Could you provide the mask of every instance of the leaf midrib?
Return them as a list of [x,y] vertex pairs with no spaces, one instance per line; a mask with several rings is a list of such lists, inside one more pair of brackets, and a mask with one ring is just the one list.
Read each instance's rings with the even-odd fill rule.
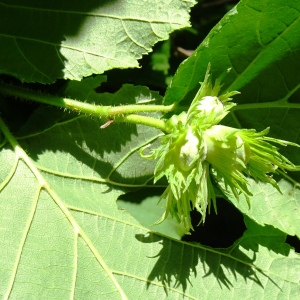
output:
[[[236,86],[240,79],[243,79],[245,75],[244,75],[255,63],[265,52],[270,50],[270,45],[274,44],[275,43],[280,39],[281,39],[284,34],[285,34],[295,26],[295,22],[296,23],[299,21],[300,17],[299,15],[299,17],[286,27],[286,29],[282,31],[279,35],[268,44],[268,47],[262,47],[255,57],[245,69],[234,79],[228,87],[227,89],[230,91],[235,89],[234,86]],[[252,8],[246,4],[250,9],[254,9]]]
[[[40,8],[32,7],[17,5],[11,5],[0,2],[0,7],[1,5],[4,7],[13,8],[21,10],[28,10],[42,12],[52,13],[67,14],[81,15],[95,17],[102,17],[106,18],[117,19],[123,21],[137,21],[149,23],[164,24],[170,24],[170,22],[164,21],[159,19],[155,20],[154,19],[150,20],[145,18],[129,17],[124,17],[115,15],[107,14],[100,14],[89,12],[76,11],[68,10],[52,9]],[[181,26],[180,22],[173,21],[172,24],[175,25]]]
[[[119,292],[122,299],[128,299],[111,270],[106,264],[104,260],[85,232],[80,226],[56,193],[54,192],[31,160],[26,153],[17,142],[4,123],[0,117],[0,128],[10,144],[11,144],[19,160],[22,160],[32,172],[39,184],[38,196],[41,190],[45,190],[50,196],[66,217],[70,223],[73,228],[76,235],[80,235],[81,237],[88,246],[97,260]],[[16,263],[16,265],[13,272],[14,276],[10,286],[9,294],[12,288],[14,279],[18,268],[19,261],[21,257],[21,253],[25,243],[35,211],[33,208],[32,213],[31,221],[27,223],[26,229],[19,251],[19,259]],[[38,198],[36,196],[35,209],[38,202]]]

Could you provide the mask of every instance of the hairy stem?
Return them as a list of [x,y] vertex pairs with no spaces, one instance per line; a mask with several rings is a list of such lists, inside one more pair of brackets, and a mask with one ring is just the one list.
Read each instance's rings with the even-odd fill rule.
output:
[[150,117],[136,115],[137,113],[146,112],[160,112],[165,113],[174,110],[174,105],[165,106],[163,105],[135,105],[113,106],[107,106],[95,105],[67,98],[50,95],[47,95],[21,87],[11,85],[3,83],[0,83],[0,93],[20,98],[50,105],[58,107],[72,110],[76,112],[83,113],[92,116],[101,117],[105,119],[112,120],[119,122],[127,122],[151,126],[165,131],[165,121]]
[[165,132],[169,132],[168,131],[166,128],[166,122],[163,120],[156,119],[151,117],[133,114],[132,114],[117,118],[114,120],[117,122],[124,122],[131,123],[140,124],[148,126],[154,127],[161,130]]

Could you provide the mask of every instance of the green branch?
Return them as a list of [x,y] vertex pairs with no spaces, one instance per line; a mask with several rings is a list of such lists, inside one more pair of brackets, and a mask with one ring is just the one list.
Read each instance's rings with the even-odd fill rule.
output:
[[139,115],[134,114],[130,114],[123,117],[116,118],[114,121],[119,122],[124,122],[131,123],[140,124],[153,127],[161,130],[165,132],[169,132],[168,131],[166,128],[166,122],[163,120],[158,119],[150,117]]
[[107,106],[95,105],[67,98],[44,94],[24,88],[3,83],[0,83],[0,93],[20,98],[54,106],[71,110],[77,112],[86,114],[90,116],[100,117],[104,119],[111,120],[118,122],[127,122],[151,126],[165,131],[165,121],[150,117],[136,115],[137,113],[156,112],[166,113],[171,111],[174,109],[174,105],[165,106],[163,105],[135,105],[113,106]]
[[231,111],[246,110],[250,109],[267,108],[296,108],[300,109],[300,103],[296,103],[288,102],[288,101],[284,99],[282,100],[266,102],[254,103],[240,104],[235,106],[231,108]]

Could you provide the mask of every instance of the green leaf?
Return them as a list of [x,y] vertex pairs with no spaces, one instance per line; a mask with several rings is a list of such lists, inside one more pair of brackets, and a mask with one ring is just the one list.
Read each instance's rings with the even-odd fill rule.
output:
[[149,229],[163,234],[169,237],[174,238],[179,240],[183,237],[185,232],[176,219],[171,217],[170,215],[162,222],[158,224],[153,224],[160,220],[165,211],[165,204],[160,201],[160,196],[164,192],[160,190],[160,194],[158,195],[149,195],[150,192],[148,187],[147,189],[141,190],[137,192],[129,193],[123,196],[121,196],[117,203],[119,207],[124,209],[128,212],[145,227]]
[[[214,79],[225,75],[223,90],[237,90],[241,92],[238,103],[254,103],[274,101],[281,99],[289,99],[299,88],[300,75],[298,71],[300,63],[297,58],[300,54],[300,41],[297,34],[300,29],[300,3],[292,0],[280,0],[275,2],[268,0],[243,0],[227,14],[223,18],[212,30],[194,53],[179,68],[165,97],[165,104],[186,100],[187,102],[193,99],[192,95],[199,89],[199,82],[203,80],[208,63],[211,62],[211,71]],[[231,69],[230,73],[226,76],[227,69]]]
[[[231,248],[222,250],[182,242],[163,235],[145,228],[125,211],[120,210],[116,204],[117,198],[126,192],[152,186],[153,164],[140,158],[137,149],[149,143],[156,143],[160,132],[154,129],[136,125],[114,124],[100,130],[103,120],[75,114],[65,114],[61,111],[44,106],[37,110],[18,133],[19,146],[4,124],[0,123],[0,167],[0,230],[1,236],[0,259],[0,298],[7,299],[172,299],[297,299],[300,292],[299,281],[300,266],[299,257],[291,247],[284,243],[286,232],[298,234],[298,211],[299,191],[285,181],[279,181],[284,194],[276,193],[268,186],[254,184],[250,187],[256,198],[248,215],[260,224],[246,218],[247,231]],[[252,99],[253,89],[246,90],[258,77],[261,85],[264,79],[259,73],[253,77],[237,80],[244,92],[237,102],[255,107],[235,110],[227,123],[236,126],[264,127],[272,123],[272,134],[286,139],[299,141],[297,109],[276,107],[272,97],[272,108],[267,107],[262,109],[256,105],[266,100],[260,97]],[[102,75],[79,82],[71,82],[64,91],[67,96],[92,103],[117,105],[161,100],[159,96],[146,88],[125,85],[115,94],[98,94],[93,90],[106,80]],[[197,70],[200,55],[192,68],[181,79],[182,83],[204,74],[208,61],[212,62],[214,77],[225,71],[223,61],[227,56],[217,56],[219,48],[237,32],[239,39],[235,41],[237,46],[250,38],[239,30],[247,25],[251,15],[244,12],[239,22],[234,24],[229,31],[216,31],[214,47],[210,48],[214,60],[220,62],[220,69],[212,59],[207,59],[208,52],[203,52],[203,69]],[[57,56],[34,53],[34,59],[43,61],[54,79],[62,69],[53,63]],[[49,17],[39,9],[40,21],[45,20],[51,30],[45,31],[45,36],[59,36],[52,21],[61,14],[48,11]],[[283,3],[299,5],[290,1],[270,2],[253,0],[240,2],[241,11],[263,3],[266,9]],[[20,71],[22,81],[42,76],[21,64],[16,65],[13,60],[14,75]],[[101,8],[124,7],[134,1],[101,1]],[[81,62],[74,53],[65,62],[76,75],[81,66],[75,64],[70,67],[71,61]],[[16,22],[12,15],[4,15],[1,8],[0,29],[7,20],[7,16],[12,18],[12,32],[21,22]],[[74,12],[81,4],[61,2],[59,7],[68,7],[63,11]],[[66,13],[62,21],[56,22],[65,29],[72,15]],[[235,80],[231,72],[225,81],[224,90]],[[287,147],[289,157],[294,156],[299,162],[299,154]],[[198,83],[186,90],[192,95],[198,88]],[[297,91],[288,101],[297,105]],[[2,56],[1,48],[0,66],[10,56]],[[150,9],[143,3],[147,13],[158,4],[152,3]],[[227,15],[228,20],[238,17],[240,13]],[[262,195],[267,196],[269,201],[261,205]],[[246,55],[242,47],[234,55]],[[240,210],[245,210],[243,199],[239,200]],[[267,225],[270,221],[284,232]],[[286,6],[277,11],[284,16]],[[30,25],[23,22],[24,33]],[[296,62],[289,68],[295,73]],[[33,32],[37,34],[39,26],[35,26]],[[32,49],[23,44],[29,54]],[[27,16],[25,8],[20,16]],[[253,49],[244,47],[250,54]],[[141,223],[146,220],[140,215]],[[249,34],[254,31],[250,25]],[[92,65],[96,70],[100,65]],[[61,76],[67,78],[63,70]],[[190,67],[189,60],[184,63]],[[11,49],[8,54],[16,53]]]
[[[146,185],[153,175],[153,164],[142,159],[137,152],[139,148],[150,142],[154,142],[160,132],[156,129],[140,126],[114,124],[104,130],[100,130],[99,121],[83,116],[78,116],[63,120],[55,114],[56,122],[52,120],[52,126],[38,130],[41,119],[45,124],[51,124],[49,110],[42,108],[32,115],[23,131],[23,135],[20,140],[27,153],[19,146],[2,123],[2,130],[9,141],[2,146],[0,161],[2,166],[0,191],[1,205],[1,229],[4,241],[0,264],[5,270],[1,275],[2,288],[0,292],[5,299],[9,294],[12,298],[30,298],[39,295],[47,299],[63,299],[71,297],[98,299],[105,295],[108,299],[125,298],[124,293],[104,261],[102,256],[91,241],[85,229],[86,223],[79,225],[85,215],[94,216],[89,220],[103,218],[112,222],[104,235],[109,235],[114,223],[125,215],[124,224],[131,226],[138,223],[125,212],[119,211],[115,202],[118,196],[128,190]],[[110,96],[110,104],[116,99],[119,105],[128,95],[137,95],[136,102],[142,101],[144,96],[151,94],[147,88],[125,86],[119,93]],[[91,91],[91,84],[95,84],[95,80],[89,79],[81,83],[89,87],[81,91]],[[90,97],[98,94],[90,93]],[[98,233],[93,229],[93,235]]]
[[170,40],[167,40],[159,45],[159,49],[158,47],[155,52],[151,55],[152,66],[153,70],[160,71],[162,71],[166,76],[168,73],[168,71],[170,67],[169,63],[170,55],[170,50],[171,44]]
[[[194,299],[231,299],[244,297],[260,299],[279,299],[289,295],[294,299],[299,293],[299,275],[300,267],[299,258],[289,246],[284,244],[285,234],[269,226],[262,227],[247,219],[248,229],[240,240],[228,250],[218,250],[196,244],[189,244],[152,232],[142,226],[127,213],[118,209],[114,200],[130,185],[108,182],[97,167],[98,162],[113,164],[123,160],[125,153],[134,148],[135,140],[140,140],[134,135],[123,145],[115,146],[112,152],[108,152],[101,137],[106,135],[105,130],[94,131],[94,140],[98,142],[99,151],[92,151],[87,142],[91,139],[88,129],[94,121],[88,118],[77,118],[66,123],[58,124],[47,131],[20,140],[27,153],[18,144],[1,121],[1,129],[9,141],[2,148],[0,160],[2,166],[7,166],[2,179],[0,199],[0,216],[2,243],[0,250],[0,294],[3,299],[136,299],[140,297],[144,299],[173,299],[185,296]],[[85,142],[76,144],[81,156],[76,155],[76,151],[65,151],[64,147],[74,148],[66,137],[80,135]],[[47,136],[55,144],[58,140],[62,147],[49,148],[49,143],[43,148],[39,147]],[[85,158],[88,153],[94,163],[92,169]],[[142,171],[138,162],[130,167]],[[115,158],[108,163],[108,153]],[[147,131],[138,133],[147,138]],[[130,176],[129,167],[123,176]],[[102,160],[98,155],[104,147]],[[74,123],[72,127],[68,123]]]
[[102,73],[106,70],[117,68],[129,68],[138,67],[138,59],[150,52],[153,45],[157,42],[168,38],[169,33],[177,29],[189,26],[189,9],[196,3],[192,0],[184,1],[183,0],[151,2],[123,1],[119,0],[107,1],[87,1],[75,3],[71,1],[36,2],[31,0],[23,1],[13,0],[15,1],[1,1],[0,6],[0,41],[1,45],[0,54],[0,73],[10,74],[23,81],[30,82],[52,83],[58,78],[79,80],[85,76]]
[[[27,155],[1,123],[1,128],[7,137],[9,142],[1,149],[1,165],[5,165],[7,161],[14,162],[10,167],[13,172],[6,176],[1,187],[0,216],[2,240],[0,260],[1,269],[0,278],[0,294],[2,298],[19,299],[43,298],[48,299],[135,299],[139,297],[146,299],[168,298],[173,299],[185,296],[194,299],[216,299],[222,297],[232,299],[247,295],[247,298],[268,299],[284,298],[286,294],[296,298],[299,291],[299,273],[300,269],[299,256],[284,242],[285,234],[269,226],[261,227],[248,219],[246,233],[232,248],[223,251],[201,246],[184,243],[149,231],[140,225],[127,213],[118,209],[115,200],[126,186],[122,187],[112,183],[104,183],[84,175],[85,161],[73,154],[60,150],[46,149],[33,161],[30,157],[41,137],[37,136],[20,140],[26,145]],[[52,129],[45,133],[53,141],[62,139]],[[77,134],[62,125],[57,125],[65,135]],[[45,170],[44,165],[46,160],[51,160],[51,169]],[[85,128],[80,120],[74,120],[77,124],[77,128]],[[96,169],[90,172],[90,177],[94,176]],[[66,168],[73,171],[67,175]],[[244,285],[245,279],[250,285]],[[85,146],[81,151],[88,151]],[[123,155],[118,150],[119,158]],[[81,135],[85,137],[86,130]]]
[[229,199],[240,211],[251,218],[259,224],[263,226],[266,224],[270,225],[290,235],[296,235],[300,238],[300,211],[299,207],[300,203],[300,191],[299,186],[294,186],[286,180],[282,179],[278,183],[281,193],[271,185],[249,179],[250,187],[250,191],[253,195],[250,199],[250,208],[244,196],[241,196],[239,200],[238,200],[232,195]]

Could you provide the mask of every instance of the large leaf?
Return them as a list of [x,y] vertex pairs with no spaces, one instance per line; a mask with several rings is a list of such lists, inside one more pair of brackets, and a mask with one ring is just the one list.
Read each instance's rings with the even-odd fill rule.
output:
[[[288,245],[284,244],[285,234],[271,227],[261,227],[250,220],[246,222],[248,229],[243,236],[232,248],[223,251],[177,241],[144,228],[126,212],[118,209],[115,200],[126,190],[145,185],[152,174],[153,166],[142,163],[136,153],[137,149],[155,138],[157,131],[144,127],[130,126],[122,130],[99,129],[99,122],[86,117],[77,117],[56,124],[45,131],[22,137],[20,147],[1,120],[0,127],[7,140],[0,153],[1,172],[0,215],[1,233],[0,264],[0,294],[3,299],[138,299],[155,299],[159,298],[174,299],[185,297],[193,299],[239,299],[243,296],[252,299],[284,299],[288,295],[296,298],[300,291],[299,280],[300,263],[299,257]],[[110,143],[105,143],[109,137]]]
[[138,67],[137,59],[141,58],[143,54],[150,52],[152,47],[157,41],[167,39],[170,32],[183,27],[189,26],[189,9],[196,3],[192,0],[158,1],[135,1],[109,0],[76,2],[72,1],[59,1],[43,2],[31,0],[23,1],[18,0],[10,1],[0,1],[0,73],[10,74],[26,82],[34,82],[49,83],[53,82],[58,78],[66,78],[79,80],[83,77],[96,73],[102,73],[106,70],[116,68],[127,68]]
[[[210,62],[213,79],[224,77],[222,90],[237,90],[242,93],[234,97],[234,101],[239,104],[223,123],[238,128],[253,128],[260,130],[270,127],[270,135],[300,144],[299,128],[300,124],[299,117],[300,103],[299,98],[300,76],[299,70],[300,66],[300,1],[242,0],[220,21],[190,58],[185,61],[179,68],[165,97],[165,103],[180,102],[184,106],[189,104],[203,77]],[[239,202],[233,197],[229,198],[241,211],[261,224],[269,224],[292,235],[300,235],[299,210],[300,196],[299,191],[283,179],[280,183],[282,195],[271,186],[251,181],[251,190],[254,196],[250,199],[251,207],[250,210],[242,196]],[[288,146],[279,150],[296,164],[300,164],[299,148]],[[300,180],[299,172],[290,175],[296,180]]]
[[240,103],[255,103],[289,99],[299,88],[300,76],[298,71],[300,64],[299,56],[300,52],[300,39],[298,33],[300,29],[300,2],[291,0],[280,0],[275,2],[270,0],[242,0],[216,25],[194,53],[179,68],[165,97],[166,104],[185,100],[189,102],[189,96],[194,94],[199,87],[199,81],[202,81],[209,62],[212,64],[211,68],[214,79],[226,74],[227,70],[231,69],[229,75],[225,76],[223,90],[238,90],[242,93],[238,99]]
[[300,239],[300,191],[299,186],[295,186],[286,180],[283,179],[279,180],[278,184],[280,188],[280,192],[269,184],[259,182],[249,179],[250,190],[253,195],[250,200],[250,208],[244,196],[240,196],[238,201],[233,195],[229,196],[229,200],[242,212],[250,217],[261,225],[270,224],[273,226],[290,235],[297,235]]

